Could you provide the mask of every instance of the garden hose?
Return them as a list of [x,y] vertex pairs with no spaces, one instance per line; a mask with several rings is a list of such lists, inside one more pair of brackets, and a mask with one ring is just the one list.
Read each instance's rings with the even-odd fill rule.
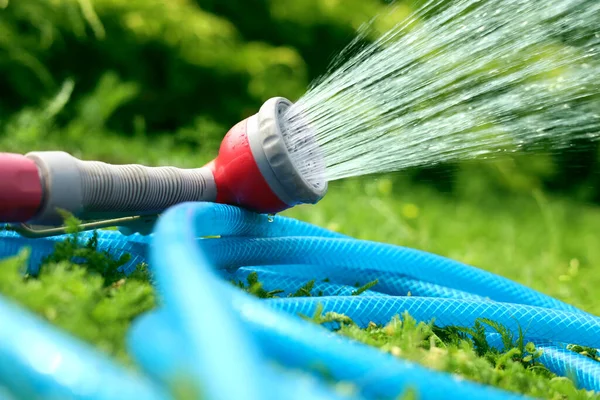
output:
[[[83,350],[79,359],[64,357],[56,362],[61,368],[50,368],[48,349],[27,345],[22,333],[29,331],[32,338],[62,338],[58,340],[43,339],[57,357],[84,346],[33,317],[2,300],[0,306],[2,312],[0,366],[12,359],[10,370],[0,368],[0,387],[6,387],[16,399],[45,395],[51,389],[61,398],[109,399],[99,385],[125,388],[149,394],[145,398],[171,398],[169,388],[183,380],[191,383],[206,399],[345,398],[325,383],[322,374],[337,381],[350,382],[356,389],[348,398],[366,399],[395,398],[413,388],[421,399],[458,398],[515,399],[523,396],[431,370],[331,332],[337,324],[318,325],[303,320],[298,314],[311,316],[320,303],[324,312],[342,312],[363,328],[371,322],[383,324],[406,311],[418,321],[429,322],[434,318],[437,326],[470,326],[482,316],[503,324],[516,335],[521,326],[527,339],[544,351],[539,360],[555,374],[573,376],[579,388],[600,391],[600,369],[597,362],[566,348],[571,343],[600,348],[600,319],[572,306],[504,278],[446,258],[413,249],[355,239],[290,218],[257,214],[234,206],[205,202],[176,204],[161,215],[151,236],[134,235],[126,236],[116,231],[97,231],[99,248],[117,257],[126,252],[133,257],[121,268],[129,274],[142,261],[149,262],[161,306],[135,320],[128,334],[128,350],[144,374],[138,377],[106,361],[92,349]],[[244,276],[256,270],[266,290],[281,289],[289,293],[299,282],[326,276],[329,282],[318,282],[324,297],[258,299],[240,290],[225,279]],[[0,257],[15,255],[25,246],[32,249],[29,267],[33,271],[61,237],[32,240],[6,230],[0,233]],[[380,283],[353,297],[352,283],[369,281],[376,277]],[[486,326],[491,345],[502,347],[495,330]],[[13,374],[23,377],[18,386],[11,383]],[[110,398],[128,398],[127,390]],[[22,343],[13,347],[3,343]]]
[[[204,167],[193,169],[181,169],[173,167],[148,167],[140,165],[113,165],[96,161],[82,161],[65,152],[57,151],[32,152],[25,155],[0,153],[0,222],[23,223],[45,226],[61,225],[64,210],[83,220],[98,220],[130,216],[158,214],[169,207],[182,202],[205,201],[237,205],[260,213],[276,213],[299,204],[318,202],[328,190],[326,180],[308,181],[305,177],[304,161],[296,158],[289,147],[283,116],[292,103],[285,98],[277,97],[265,102],[256,114],[236,124],[223,139],[217,157]],[[312,166],[320,158],[315,151],[310,161]],[[306,135],[311,135],[308,124],[304,130]]]

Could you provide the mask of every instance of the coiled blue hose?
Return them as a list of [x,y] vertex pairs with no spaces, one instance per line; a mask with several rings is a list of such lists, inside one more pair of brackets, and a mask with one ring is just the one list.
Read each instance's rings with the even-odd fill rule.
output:
[[[124,251],[133,257],[123,268],[129,273],[138,262],[149,260],[161,300],[161,308],[139,318],[132,326],[128,339],[129,350],[146,375],[136,376],[105,359],[96,352],[0,298],[0,387],[5,387],[13,398],[31,398],[55,394],[57,398],[131,398],[132,393],[143,399],[170,399],[169,388],[185,380],[207,399],[236,399],[303,398],[334,399],[343,397],[322,381],[323,371],[336,380],[353,383],[356,389],[349,398],[394,398],[413,387],[423,399],[454,397],[508,399],[522,396],[459,379],[449,374],[436,372],[355,342],[298,318],[298,312],[309,316],[320,303],[328,311],[344,313],[360,325],[388,322],[392,316],[407,311],[418,320],[428,322],[435,316],[436,324],[471,326],[477,317],[489,317],[516,332],[519,326],[526,328],[526,336],[544,351],[540,361],[557,374],[574,376],[580,388],[600,391],[600,371],[597,362],[566,349],[565,342],[600,347],[600,319],[574,307],[499,276],[445,258],[412,249],[354,239],[289,218],[258,215],[233,207],[209,203],[187,203],[171,208],[159,219],[152,236],[125,236],[115,231],[99,231],[99,248],[119,257]],[[316,279],[312,292],[326,295],[322,297],[259,300],[240,291],[221,278],[243,280],[252,272],[257,271],[266,290],[282,289],[288,294],[309,280]],[[6,231],[0,233],[0,257],[17,254],[24,245],[32,248],[29,270],[36,270],[42,257],[50,253],[55,242],[65,237],[30,240]],[[356,283],[363,284],[378,278],[378,284],[358,296],[352,296]],[[292,372],[297,369],[310,372],[313,378]],[[108,393],[108,388],[119,388],[120,393]]]

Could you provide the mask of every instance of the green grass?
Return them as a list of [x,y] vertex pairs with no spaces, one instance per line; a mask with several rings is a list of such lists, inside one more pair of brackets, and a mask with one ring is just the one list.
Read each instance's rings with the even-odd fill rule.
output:
[[[497,196],[482,190],[464,187],[452,196],[418,185],[408,185],[400,178],[379,177],[333,184],[327,197],[316,206],[302,206],[284,213],[355,237],[413,247],[451,257],[510,278],[594,313],[600,313],[600,306],[594,290],[600,282],[595,268],[600,262],[600,249],[596,244],[596,229],[600,222],[600,209],[558,198],[547,198],[539,191],[512,196]],[[133,277],[120,276],[115,269],[126,260],[113,260],[95,250],[95,242],[84,243],[74,239],[59,246],[53,256],[48,259],[37,277],[21,276],[24,255],[0,263],[0,293],[14,299],[61,328],[91,343],[130,367],[135,368],[125,349],[125,336],[129,325],[136,316],[155,307],[156,300],[143,265]],[[339,333],[379,348],[396,356],[415,361],[434,369],[456,373],[468,379],[541,398],[555,399],[600,398],[596,395],[577,390],[569,379],[554,376],[536,361],[536,349],[514,337],[508,352],[497,352],[475,335],[475,341],[466,337],[463,329],[472,329],[477,333],[477,327],[438,328],[431,324],[417,323],[408,316],[395,319],[385,326],[373,325],[361,330],[344,315],[326,314],[310,316],[314,323],[336,320],[341,323]],[[277,296],[277,292],[266,293],[260,286],[260,275],[237,285],[261,298]],[[74,255],[88,259],[87,265],[77,266],[67,262]],[[300,296],[310,295],[312,286],[309,281],[293,295]],[[591,349],[574,348],[578,351],[597,359]],[[339,390],[352,390],[351,386],[342,383]]]

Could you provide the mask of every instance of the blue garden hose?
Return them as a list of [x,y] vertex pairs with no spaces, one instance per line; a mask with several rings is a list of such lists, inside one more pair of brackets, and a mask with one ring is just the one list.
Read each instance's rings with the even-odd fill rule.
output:
[[[566,342],[600,348],[600,319],[562,302],[504,278],[446,258],[411,249],[350,238],[291,218],[262,216],[229,206],[210,203],[186,203],[171,208],[159,219],[152,236],[123,235],[115,231],[99,231],[99,248],[119,257],[125,251],[133,256],[123,270],[130,273],[138,262],[147,261],[152,269],[162,306],[136,320],[129,333],[127,348],[144,373],[137,376],[100,356],[97,352],[0,298],[0,385],[15,399],[45,397],[92,399],[127,398],[171,399],[169,388],[184,381],[208,399],[336,398],[395,398],[411,388],[417,391],[421,399],[456,398],[510,399],[522,396],[436,372],[353,341],[299,318],[297,314],[311,315],[320,303],[324,312],[333,311],[346,314],[362,327],[370,322],[384,323],[407,310],[416,320],[428,322],[435,317],[436,325],[472,326],[476,318],[486,317],[501,323],[517,334],[519,325],[543,353],[540,359],[555,374],[573,376],[579,387],[600,392],[600,363],[566,349]],[[255,270],[266,290],[282,289],[289,294],[309,280],[316,279],[313,291],[325,297],[258,299],[240,291],[222,278],[243,280]],[[23,246],[31,246],[30,270],[38,269],[41,258],[50,253],[55,242],[65,237],[31,240],[3,230],[0,234],[0,257],[16,255]],[[323,372],[337,381],[350,382],[356,390],[343,397],[323,380]],[[355,282],[363,284],[376,279],[380,283],[355,297]],[[121,393],[107,393],[116,386]],[[490,330],[491,344],[495,333]]]

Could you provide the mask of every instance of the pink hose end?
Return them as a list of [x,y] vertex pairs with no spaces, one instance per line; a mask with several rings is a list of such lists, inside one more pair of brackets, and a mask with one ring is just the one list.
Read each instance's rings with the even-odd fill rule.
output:
[[34,161],[22,155],[9,153],[0,153],[0,222],[25,222],[33,218],[41,206],[43,195],[42,183],[37,166]]

